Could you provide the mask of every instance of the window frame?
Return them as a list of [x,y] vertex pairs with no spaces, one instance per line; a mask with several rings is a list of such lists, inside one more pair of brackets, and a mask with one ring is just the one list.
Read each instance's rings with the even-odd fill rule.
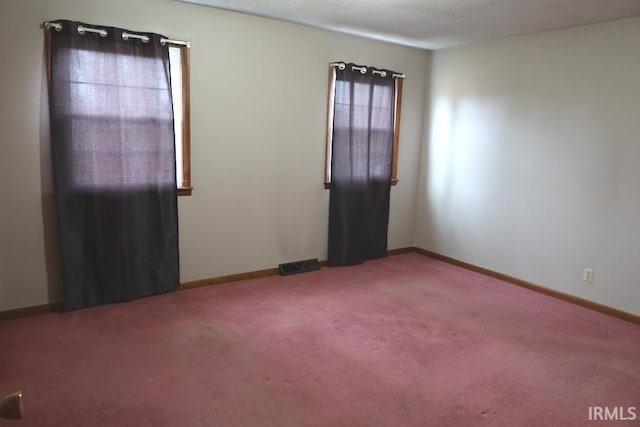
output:
[[181,127],[182,135],[182,182],[177,182],[177,192],[178,196],[186,196],[191,195],[193,189],[191,179],[191,155],[190,132],[190,47],[186,45],[167,43],[170,48],[179,49],[180,53],[181,76],[182,78],[181,84],[182,104],[182,123]]
[[[335,104],[336,71],[335,66],[330,65],[328,74],[327,117],[325,156],[324,185],[325,189],[331,189],[331,170],[332,150],[333,128]],[[392,156],[391,185],[394,186],[400,181],[397,176],[398,170],[398,159],[400,130],[401,108],[403,81],[403,77],[394,77],[394,102],[393,125]]]

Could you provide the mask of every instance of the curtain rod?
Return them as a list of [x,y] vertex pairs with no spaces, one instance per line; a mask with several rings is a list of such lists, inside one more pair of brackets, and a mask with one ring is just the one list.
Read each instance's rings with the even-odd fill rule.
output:
[[[98,28],[92,28],[81,25],[77,27],[80,34],[83,34],[87,32],[100,34],[101,37],[106,37],[108,32],[104,29]],[[139,39],[146,43],[149,41],[149,37],[145,35],[140,35],[132,33],[126,32],[122,32],[122,40],[127,40],[130,38]],[[169,39],[165,38],[161,38],[160,42],[164,45],[168,43],[169,44],[185,46],[190,49],[190,42],[188,41]],[[53,28],[57,31],[62,31],[62,24],[54,22],[50,22],[46,21],[44,24],[44,28],[47,29]]]
[[[344,70],[346,66],[345,62],[334,62],[329,64],[329,66],[339,68],[340,70]],[[358,67],[360,66],[352,66],[352,70],[356,70],[361,72],[364,75],[367,71],[367,67]],[[374,69],[372,71],[373,74],[377,74],[383,77],[386,77],[386,71],[381,71]],[[398,78],[403,79],[407,76],[404,75],[406,74],[394,73],[392,75],[393,78]]]

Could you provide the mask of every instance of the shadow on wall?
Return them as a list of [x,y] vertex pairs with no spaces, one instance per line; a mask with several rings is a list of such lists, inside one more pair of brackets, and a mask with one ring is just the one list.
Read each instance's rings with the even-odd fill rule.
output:
[[48,299],[50,303],[62,301],[62,278],[58,235],[53,168],[51,149],[48,97],[48,88],[46,52],[46,47],[43,51],[43,61],[40,100],[40,158],[41,192],[41,207],[43,226],[44,252],[47,279]]

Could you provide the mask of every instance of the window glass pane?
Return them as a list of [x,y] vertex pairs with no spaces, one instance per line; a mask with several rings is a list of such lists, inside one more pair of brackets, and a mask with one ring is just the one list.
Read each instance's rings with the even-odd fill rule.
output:
[[[358,76],[353,79],[339,80],[336,70],[330,67],[329,73],[328,114],[325,165],[325,188],[329,188],[332,179],[339,171],[334,170],[333,163],[352,162],[353,158],[368,156],[387,158],[387,153],[391,151],[390,160],[374,165],[364,172],[354,166],[348,173],[355,178],[361,176],[377,177],[387,179],[389,167],[391,167],[391,185],[397,184],[397,165],[398,135],[400,116],[400,104],[402,89],[402,81],[377,81],[370,85],[366,80],[371,80]],[[365,139],[369,142],[366,152],[359,149],[354,143]],[[388,143],[391,138],[392,144]]]
[[[75,135],[82,136],[71,140],[69,148],[74,154],[74,160],[70,165],[70,177],[74,186],[78,188],[99,188],[144,186],[152,182],[173,182],[173,154],[170,149],[147,144],[147,135],[156,135],[157,140],[168,137],[167,132],[171,117],[168,86],[166,81],[159,81],[148,78],[148,70],[160,72],[161,63],[150,58],[121,55],[105,52],[72,48],[61,51],[61,60],[70,63],[69,72],[60,81],[69,85],[65,94],[66,100],[61,100],[66,106],[58,114],[65,116],[67,125]],[[139,171],[154,171],[154,174],[144,174]],[[120,134],[121,138],[110,137],[115,133]],[[114,103],[126,108],[114,108]],[[125,146],[122,140],[129,141]]]
[[336,81],[336,93],[334,109],[334,127],[340,128],[363,129],[369,129],[369,119],[372,119],[371,126],[372,129],[388,129],[386,122],[388,117],[393,111],[393,100],[394,92],[392,88],[387,86],[374,85],[372,92],[368,84],[358,83],[353,84],[353,100],[351,97],[351,89],[352,85],[346,81]]
[[183,101],[182,74],[181,49],[176,47],[170,47],[169,49],[171,76],[171,83],[174,113],[175,150],[176,158],[176,179],[178,187],[181,187],[183,182]]
[[[139,104],[143,100],[160,96],[168,96],[166,82],[150,81],[145,70],[158,65],[153,58],[136,57],[127,55],[118,55],[108,52],[78,49],[72,49],[67,51],[71,63],[69,81],[71,97],[74,101],[70,106],[72,115],[84,115],[106,117],[112,116],[115,111],[106,100],[116,97],[125,105],[131,105],[136,107],[128,109],[127,116],[133,119],[144,118],[152,116],[161,119],[170,119],[170,111],[160,107],[164,104],[151,103]],[[145,92],[156,92],[150,97],[140,95]]]

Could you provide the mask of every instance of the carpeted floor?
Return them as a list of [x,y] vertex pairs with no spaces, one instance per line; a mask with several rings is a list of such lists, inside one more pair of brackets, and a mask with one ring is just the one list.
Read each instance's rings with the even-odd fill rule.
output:
[[[367,262],[361,266],[327,269],[283,278],[278,276],[167,294],[126,303],[87,309],[65,314],[47,314],[0,323],[0,396],[21,388],[24,393],[25,419],[5,422],[9,426],[333,426],[640,426],[640,327],[416,254],[404,254]],[[589,406],[637,407],[639,421],[588,421]]]

